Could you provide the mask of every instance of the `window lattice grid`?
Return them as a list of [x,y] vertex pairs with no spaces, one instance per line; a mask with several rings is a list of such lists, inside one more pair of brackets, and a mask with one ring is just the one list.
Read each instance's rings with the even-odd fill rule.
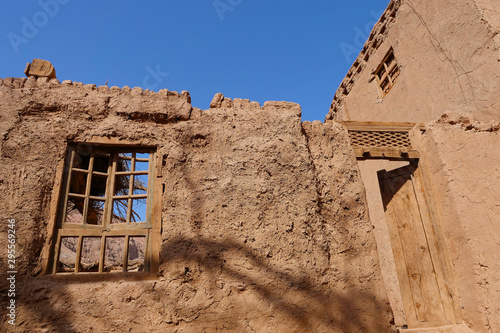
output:
[[377,78],[380,90],[381,90],[382,96],[385,96],[390,90],[395,83],[400,74],[400,70],[395,58],[394,54],[391,48],[388,53],[382,62],[374,73]]
[[52,262],[52,273],[74,273],[93,272],[100,273],[116,271],[120,272],[146,272],[150,270],[150,259],[152,255],[148,248],[152,225],[152,176],[155,151],[151,148],[133,148],[106,146],[80,145],[70,145],[66,162],[64,193],[61,198],[62,202]]
[[411,144],[408,132],[386,131],[349,131],[349,136],[351,141],[351,145],[355,148],[365,148],[369,147],[386,148],[411,148]]
[[94,149],[88,152],[83,152],[72,149],[70,153],[70,159],[64,212],[65,216],[63,226],[67,227],[77,224],[85,226],[90,225],[105,227],[110,224],[123,223],[127,224],[145,222],[146,205],[147,205],[150,160],[152,156],[149,151],[133,151],[122,153],[110,151],[101,151]]
[[81,235],[61,236],[58,243],[57,264],[54,268],[53,273],[70,273],[99,272],[99,273],[116,271],[129,272],[144,272],[148,263],[145,260],[147,253],[148,232],[144,229],[141,234],[124,235],[114,236],[91,236]]

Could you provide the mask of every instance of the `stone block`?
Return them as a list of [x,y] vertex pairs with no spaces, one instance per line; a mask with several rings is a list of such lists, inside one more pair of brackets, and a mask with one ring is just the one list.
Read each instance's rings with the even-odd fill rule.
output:
[[217,93],[212,100],[210,104],[210,108],[220,108],[223,100],[224,100],[224,97],[222,93]]
[[34,60],[26,65],[25,74],[28,78],[30,76],[43,77],[47,77],[50,79],[56,78],[56,74],[55,69],[52,64],[48,61],[40,59],[32,59]]

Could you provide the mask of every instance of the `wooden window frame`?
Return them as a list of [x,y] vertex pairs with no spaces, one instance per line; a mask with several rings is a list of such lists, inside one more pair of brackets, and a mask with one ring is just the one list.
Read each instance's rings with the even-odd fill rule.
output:
[[[159,264],[159,247],[161,227],[161,204],[159,188],[160,184],[157,178],[161,176],[158,168],[156,147],[150,146],[128,145],[115,145],[95,143],[69,143],[64,162],[59,164],[58,176],[51,205],[51,218],[49,224],[49,240],[48,249],[44,251],[44,267],[42,273],[51,276],[86,276],[93,275],[110,276],[125,275],[144,276],[157,271]],[[80,272],[83,237],[100,237],[99,267],[97,272]],[[122,270],[106,272],[104,265],[107,237],[120,237],[124,238]],[[74,272],[58,272],[61,237],[74,237],[78,238]],[[133,185],[132,177],[130,177],[128,195],[118,196],[114,194],[114,184],[116,176],[148,175],[147,193],[136,195],[130,190]],[[145,237],[144,269],[140,272],[128,271],[129,239],[137,236]],[[84,199],[84,205],[81,224],[64,223],[68,199],[71,197]],[[104,200],[103,216],[101,225],[86,224],[89,200]],[[131,200],[146,198],[146,222],[132,222],[131,211]],[[111,223],[113,204],[115,199],[127,200],[127,214],[125,223]],[[85,194],[79,195],[70,193],[71,174],[75,171],[87,174],[86,181]],[[90,186],[91,179],[88,175],[106,176],[106,190],[103,197],[94,197],[90,195]],[[74,158],[80,144],[90,150],[90,156],[89,165],[87,170],[75,168],[73,164]],[[96,151],[109,153],[111,157],[107,173],[98,172],[93,170],[93,161]],[[130,153],[131,169],[127,171],[117,171],[116,165],[118,153]],[[136,171],[134,161],[146,162],[146,160],[135,155],[139,153],[149,153],[148,171]]]
[[[400,67],[398,66],[396,58],[394,54],[393,48],[391,48],[384,57],[381,63],[373,73],[377,79],[377,82],[381,96],[384,97],[388,94],[401,74],[400,71]],[[388,87],[386,92],[382,86],[382,85],[387,78],[388,80]],[[388,61],[391,57],[394,59],[393,63],[389,67]],[[397,75],[393,75],[394,70],[396,70]],[[381,75],[382,70],[385,72]]]

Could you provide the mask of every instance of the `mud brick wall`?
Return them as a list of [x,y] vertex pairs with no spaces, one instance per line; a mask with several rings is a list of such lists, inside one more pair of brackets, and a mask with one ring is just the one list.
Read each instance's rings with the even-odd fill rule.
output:
[[[344,129],[336,123],[301,122],[299,105],[283,102],[267,102],[261,107],[257,102],[216,96],[209,110],[192,108],[188,92],[177,93],[165,90],[155,93],[136,88],[100,87],[67,81],[8,78],[0,81],[0,190],[1,218],[16,218],[18,235],[17,331],[72,332],[106,331],[159,332],[227,331],[232,332],[310,331],[349,332],[389,332],[393,330],[392,315],[382,281],[372,227],[368,219],[365,195],[354,156]],[[150,280],[134,281],[127,279],[112,281],[93,280],[62,282],[41,274],[44,252],[48,242],[49,208],[55,184],[61,180],[56,176],[57,165],[64,157],[68,142],[91,142],[97,138],[157,146],[162,160],[162,199],[160,266],[156,277]],[[6,239],[6,222],[0,225],[0,237]],[[6,253],[1,251],[0,260],[4,266]],[[4,282],[6,269],[2,267],[0,278]],[[2,282],[0,292],[5,293],[6,284]]]

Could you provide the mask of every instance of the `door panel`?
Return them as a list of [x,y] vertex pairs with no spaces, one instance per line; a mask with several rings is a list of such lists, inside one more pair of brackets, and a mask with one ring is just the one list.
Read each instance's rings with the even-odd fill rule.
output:
[[423,224],[423,219],[428,213],[425,202],[419,202],[416,190],[414,175],[417,166],[409,165],[388,172],[384,170],[378,172],[379,181],[386,218],[388,224],[395,261],[402,294],[403,304],[409,328],[416,327],[426,327],[439,326],[451,323],[446,318],[444,306],[440,291],[440,285],[432,255],[429,249],[429,238],[434,236],[427,234]]

